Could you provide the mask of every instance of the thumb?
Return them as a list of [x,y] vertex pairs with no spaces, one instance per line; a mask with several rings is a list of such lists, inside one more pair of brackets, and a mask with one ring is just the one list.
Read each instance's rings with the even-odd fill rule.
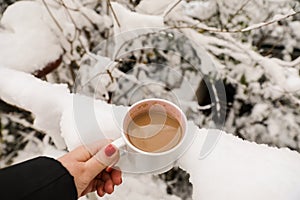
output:
[[96,177],[99,173],[107,167],[112,165],[118,161],[119,157],[118,149],[113,145],[111,144],[109,144],[103,148],[93,156],[86,162],[86,166],[88,170],[90,175],[92,178]]

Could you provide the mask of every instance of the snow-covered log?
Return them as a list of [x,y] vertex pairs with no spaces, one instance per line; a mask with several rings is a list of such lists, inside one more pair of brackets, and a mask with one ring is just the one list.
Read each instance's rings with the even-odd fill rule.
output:
[[[191,145],[178,162],[179,166],[191,174],[191,181],[193,184],[193,197],[195,200],[200,199],[219,199],[223,198],[230,199],[283,199],[296,200],[300,198],[300,157],[299,153],[286,149],[281,149],[244,141],[232,135],[216,130],[198,129],[194,140]],[[1,76],[0,85],[5,87],[0,87],[0,98],[11,104],[21,107],[33,113],[35,117],[35,126],[43,130],[47,133],[62,146],[65,141],[69,148],[71,149],[80,144],[82,137],[93,139],[98,137],[97,132],[88,124],[90,120],[80,121],[85,124],[76,132],[74,127],[79,125],[67,120],[73,119],[66,117],[61,118],[63,111],[72,115],[72,107],[73,100],[78,101],[69,92],[64,85],[50,84],[25,73],[2,67],[0,71]],[[107,133],[106,137],[109,137],[109,133],[119,130],[113,116],[111,112],[113,106],[98,100],[94,108],[99,109],[96,112],[98,124]],[[203,147],[207,134],[221,134],[213,147],[211,153],[204,157],[200,157],[200,152]],[[92,100],[88,97],[80,96],[83,105]],[[117,112],[126,112],[126,107],[120,108]],[[68,131],[66,127],[70,128],[68,134],[63,132]],[[80,134],[84,132],[85,136],[76,134],[75,132]],[[191,128],[195,125],[190,124]],[[112,138],[116,137],[116,135],[110,137]]]

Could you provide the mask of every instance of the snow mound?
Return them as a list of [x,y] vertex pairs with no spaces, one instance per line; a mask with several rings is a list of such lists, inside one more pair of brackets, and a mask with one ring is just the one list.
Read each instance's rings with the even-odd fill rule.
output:
[[[286,149],[279,149],[242,140],[230,134],[223,133],[219,130],[214,130],[198,129],[195,139],[190,147],[178,161],[179,166],[191,174],[191,181],[193,184],[193,199],[220,199],[224,197],[231,199],[283,199],[296,200],[300,198],[300,167],[300,156],[297,152]],[[72,102],[77,101],[83,105],[91,105],[96,109],[97,123],[101,124],[101,131],[108,134],[113,133],[118,134],[117,122],[122,119],[112,115],[111,109],[120,109],[115,113],[122,113],[126,112],[127,107],[115,107],[100,101],[96,101],[95,105],[85,102],[94,101],[87,97],[75,95],[79,100],[70,95],[65,85],[50,84],[25,73],[2,67],[0,73],[4,77],[0,79],[0,85],[6,85],[0,88],[0,97],[5,101],[30,111],[35,115],[35,126],[44,131],[51,136],[58,146],[63,146],[65,140],[70,150],[81,144],[82,138],[93,140],[97,135],[97,130],[92,126],[85,126],[85,122],[91,118],[84,116],[78,120],[87,118],[82,124],[81,128],[77,125],[81,131],[76,133],[85,133],[85,135],[79,135],[71,131],[67,132],[67,128],[74,129],[74,124],[71,123],[72,117]],[[221,134],[211,152],[205,158],[200,158],[200,152],[206,140],[207,134]],[[69,113],[70,118],[61,116],[64,112]],[[141,197],[147,194],[137,190]],[[128,185],[133,184],[129,181],[137,181],[132,179],[128,178]],[[130,185],[130,190],[136,190],[136,187]],[[61,138],[60,127],[63,133],[64,139]],[[84,112],[90,108],[82,107]],[[114,136],[110,135],[106,137],[117,137],[118,135]],[[115,193],[119,194],[124,197],[124,193]],[[156,198],[160,198],[152,194]]]
[[24,1],[20,1],[9,6],[4,13],[0,23],[4,28],[4,30],[0,30],[0,61],[2,66],[4,66],[22,71],[31,73],[44,68],[48,64],[58,59],[63,52],[58,40],[43,19],[44,13],[42,6],[38,2]]
[[38,129],[48,134],[53,140],[58,148],[65,148],[65,143],[63,139],[60,134],[60,120],[62,112],[66,106],[71,102],[70,95],[67,85],[61,84],[52,84],[41,80],[29,74],[4,67],[0,67],[0,73],[1,77],[0,81],[0,85],[6,87],[0,87],[0,98],[8,103],[32,112],[35,117],[34,126]]
[[[242,140],[232,135],[216,130],[210,130],[200,129],[194,142],[188,150],[179,161],[179,166],[188,171],[191,176],[190,180],[193,185],[193,199],[198,200],[202,199],[217,200],[225,198],[228,199],[243,199],[247,200],[260,199],[270,199],[281,200],[283,199],[296,200],[300,198],[300,167],[300,156],[297,152],[286,149],[279,149]],[[204,158],[200,159],[199,152],[203,145],[203,142],[207,134],[217,133],[220,132],[221,136],[216,145],[210,154]]]

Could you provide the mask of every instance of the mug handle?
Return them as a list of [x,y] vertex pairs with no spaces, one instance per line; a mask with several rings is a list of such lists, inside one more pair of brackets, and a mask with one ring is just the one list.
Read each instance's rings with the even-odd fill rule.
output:
[[126,143],[125,142],[123,138],[124,137],[121,137],[117,139],[112,142],[111,144],[118,148],[118,149],[124,146],[125,146]]

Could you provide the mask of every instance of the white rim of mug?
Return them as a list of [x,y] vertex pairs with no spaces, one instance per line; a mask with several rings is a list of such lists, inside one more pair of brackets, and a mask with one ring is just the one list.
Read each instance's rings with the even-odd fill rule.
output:
[[[185,115],[181,109],[175,104],[174,103],[164,99],[154,98],[150,98],[148,99],[144,99],[137,102],[130,106],[130,107],[121,124],[122,130],[121,134],[123,139],[127,146],[128,146],[133,150],[136,152],[146,155],[153,156],[160,156],[172,153],[173,152],[179,148],[185,139],[185,138],[187,134],[187,119]],[[126,136],[124,129],[124,121],[126,118],[128,113],[130,113],[131,109],[132,109],[138,105],[149,101],[153,101],[162,102],[170,105],[176,109],[180,113],[182,120],[181,128],[184,128],[183,133],[184,133],[180,141],[177,145],[170,149],[166,151],[160,152],[147,152],[140,149],[136,147],[132,144],[131,143]]]

